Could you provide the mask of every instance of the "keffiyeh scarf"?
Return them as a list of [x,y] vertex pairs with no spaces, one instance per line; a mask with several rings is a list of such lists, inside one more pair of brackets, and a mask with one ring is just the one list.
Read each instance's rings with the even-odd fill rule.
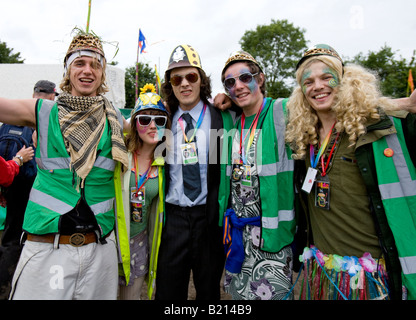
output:
[[78,96],[73,96],[66,93],[61,93],[58,98],[58,111],[59,122],[66,146],[71,158],[71,170],[74,169],[77,174],[82,180],[82,186],[86,177],[92,168],[96,159],[97,147],[105,128],[106,120],[108,120],[111,129],[112,151],[113,159],[122,163],[126,169],[128,166],[128,161],[127,152],[123,138],[123,131],[117,117],[116,111],[110,102],[103,96],[88,97]]

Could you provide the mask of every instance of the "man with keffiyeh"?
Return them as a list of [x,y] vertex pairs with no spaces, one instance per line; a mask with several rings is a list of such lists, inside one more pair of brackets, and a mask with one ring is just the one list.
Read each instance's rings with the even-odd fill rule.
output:
[[[19,100],[0,99],[0,121],[8,123],[35,127],[38,133],[38,147],[36,153],[38,173],[31,192],[23,226],[25,243],[12,283],[11,299],[116,299],[118,281],[117,229],[124,220],[124,213],[117,211],[115,199],[115,182],[127,165],[127,153],[123,138],[123,119],[120,113],[103,95],[107,90],[105,83],[106,60],[100,39],[96,35],[80,32],[73,39],[64,60],[65,74],[60,87],[62,91],[56,102],[41,99]],[[127,245],[118,241],[120,249]],[[121,259],[127,256],[120,250]]]

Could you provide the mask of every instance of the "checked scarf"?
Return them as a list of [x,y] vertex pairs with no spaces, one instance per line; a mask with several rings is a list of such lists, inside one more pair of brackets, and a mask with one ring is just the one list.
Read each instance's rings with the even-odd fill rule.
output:
[[103,96],[86,97],[78,96],[74,96],[67,93],[61,93],[57,101],[59,122],[66,146],[71,158],[71,167],[82,180],[82,187],[86,177],[92,168],[96,159],[97,151],[97,147],[105,128],[106,120],[108,120],[111,129],[112,151],[113,159],[122,163],[126,169],[128,166],[128,161],[127,152],[123,138],[123,131],[118,120],[116,112],[111,103]]

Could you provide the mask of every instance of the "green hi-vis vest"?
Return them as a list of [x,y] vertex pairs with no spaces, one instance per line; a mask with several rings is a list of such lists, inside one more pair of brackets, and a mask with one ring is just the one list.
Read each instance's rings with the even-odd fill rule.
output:
[[[294,182],[293,178],[294,162],[291,158],[291,151],[285,142],[286,114],[285,107],[288,99],[273,100],[268,97],[264,107],[266,114],[256,146],[256,162],[259,179],[261,210],[261,249],[270,252],[278,252],[284,247],[292,243],[295,234],[296,220],[294,206]],[[230,180],[232,168],[231,160],[232,150],[232,138],[238,132],[234,130],[224,138],[224,142],[223,151],[228,149],[227,160],[223,159],[222,162],[227,161],[227,167],[222,173],[219,198],[220,208],[220,225],[222,225],[224,215],[227,208],[230,191]],[[235,128],[238,128],[239,120]]]
[[397,131],[397,134],[392,134],[384,137],[373,143],[373,148],[379,188],[381,195],[388,222],[393,234],[397,248],[402,269],[402,276],[403,282],[408,291],[408,298],[412,300],[416,299],[416,170],[410,156],[406,145],[401,123],[399,118],[390,117]]
[[[36,110],[37,114],[37,120],[38,146],[36,150],[36,159],[38,167],[37,176],[33,185],[26,210],[22,229],[31,234],[39,234],[58,233],[60,227],[59,223],[61,216],[73,209],[81,198],[80,178],[70,168],[70,157],[66,149],[63,137],[60,128],[58,117],[58,107],[55,102],[47,100],[39,100]],[[113,230],[115,221],[114,208],[114,199],[115,195],[113,178],[115,165],[111,152],[112,147],[111,138],[111,131],[107,121],[101,140],[100,140],[97,149],[97,157],[93,167],[84,182],[84,198],[94,214],[100,229],[101,236],[105,236]]]

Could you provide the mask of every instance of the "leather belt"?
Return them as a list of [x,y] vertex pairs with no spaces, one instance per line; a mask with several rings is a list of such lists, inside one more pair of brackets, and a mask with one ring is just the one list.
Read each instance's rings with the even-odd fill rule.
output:
[[[79,247],[88,244],[97,242],[97,236],[93,231],[88,233],[75,233],[71,235],[59,235],[59,244],[69,244],[75,247]],[[27,236],[27,240],[30,241],[45,243],[54,243],[56,234],[41,235],[37,235],[29,234]]]

